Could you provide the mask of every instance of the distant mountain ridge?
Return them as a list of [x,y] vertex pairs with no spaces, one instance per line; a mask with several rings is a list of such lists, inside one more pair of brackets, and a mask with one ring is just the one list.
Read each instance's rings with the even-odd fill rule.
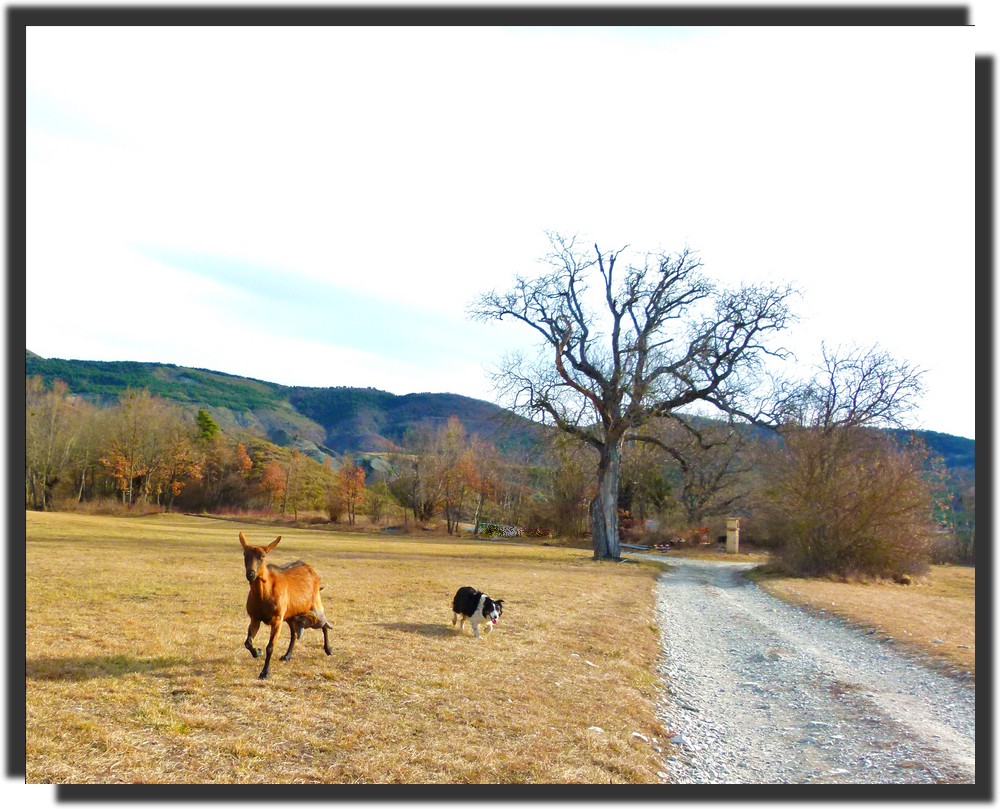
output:
[[[175,402],[193,412],[204,407],[224,430],[239,427],[257,430],[279,446],[293,446],[317,458],[348,453],[381,453],[400,449],[407,431],[421,424],[440,425],[453,415],[461,419],[467,430],[507,451],[530,451],[537,446],[541,427],[492,403],[451,393],[415,393],[399,395],[372,388],[340,387],[317,388],[290,386],[203,369],[148,362],[47,359],[26,350],[26,376],[41,376],[49,385],[55,378],[64,381],[73,393],[99,404],[113,404],[126,389],[148,389],[152,395]],[[913,431],[950,469],[975,469],[975,440],[933,431]]]
[[400,450],[407,431],[422,424],[438,425],[457,415],[468,431],[508,451],[531,448],[538,434],[538,426],[492,403],[450,393],[416,393],[398,395],[372,388],[337,387],[321,388],[287,386],[220,372],[161,363],[48,359],[26,350],[25,368],[27,377],[40,376],[49,384],[57,378],[67,383],[71,392],[97,404],[110,405],[127,389],[148,389],[152,395],[174,402],[193,412],[203,407],[224,430],[239,427],[258,430],[279,446],[294,446],[315,457],[348,453],[374,453]]

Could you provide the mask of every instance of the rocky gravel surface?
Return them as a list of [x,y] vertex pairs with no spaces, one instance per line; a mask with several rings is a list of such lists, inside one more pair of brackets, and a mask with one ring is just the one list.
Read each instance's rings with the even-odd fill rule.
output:
[[655,601],[664,644],[660,670],[667,686],[658,713],[674,744],[666,752],[665,779],[676,783],[747,784],[876,783],[975,783],[975,683],[938,673],[896,650],[891,644],[835,618],[817,616],[771,597],[744,576],[749,564],[662,557],[672,567],[659,576]]

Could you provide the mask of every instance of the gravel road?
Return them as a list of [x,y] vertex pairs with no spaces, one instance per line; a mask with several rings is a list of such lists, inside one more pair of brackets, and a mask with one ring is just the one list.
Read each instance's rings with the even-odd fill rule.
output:
[[935,672],[864,631],[833,618],[818,617],[769,596],[744,576],[749,564],[659,557],[672,567],[660,575],[656,588],[656,608],[664,642],[660,671],[667,685],[658,713],[674,744],[665,761],[668,779],[678,783],[975,783],[975,684]]

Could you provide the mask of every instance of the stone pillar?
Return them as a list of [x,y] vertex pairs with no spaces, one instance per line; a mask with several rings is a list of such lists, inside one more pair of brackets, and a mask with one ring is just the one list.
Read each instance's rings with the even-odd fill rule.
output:
[[727,531],[726,552],[732,554],[739,554],[740,520],[737,518],[727,518],[726,523]]

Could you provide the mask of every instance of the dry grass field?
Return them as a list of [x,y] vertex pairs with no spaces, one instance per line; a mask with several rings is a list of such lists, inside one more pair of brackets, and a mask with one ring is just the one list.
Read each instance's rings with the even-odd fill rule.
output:
[[837,615],[859,625],[875,628],[881,636],[890,638],[902,647],[952,671],[975,673],[975,568],[935,564],[927,574],[908,586],[887,581],[869,582],[842,582],[819,579],[802,579],[758,573],[753,576],[759,585],[777,597],[817,610]]
[[[290,662],[276,660],[288,644],[287,626],[280,635],[270,680],[257,680],[262,663],[244,650],[246,584],[237,532],[262,545],[279,532],[257,525],[175,515],[127,518],[28,512],[27,517],[26,775],[28,783],[567,783],[656,782],[665,731],[655,720],[657,633],[652,607],[653,564],[595,564],[584,550],[437,538],[394,538],[287,529],[271,560],[280,563],[302,557],[323,575],[325,611],[335,626],[333,656],[323,654],[321,632],[307,631]],[[469,583],[506,602],[499,627],[479,641],[452,628],[450,602],[456,588]]]

